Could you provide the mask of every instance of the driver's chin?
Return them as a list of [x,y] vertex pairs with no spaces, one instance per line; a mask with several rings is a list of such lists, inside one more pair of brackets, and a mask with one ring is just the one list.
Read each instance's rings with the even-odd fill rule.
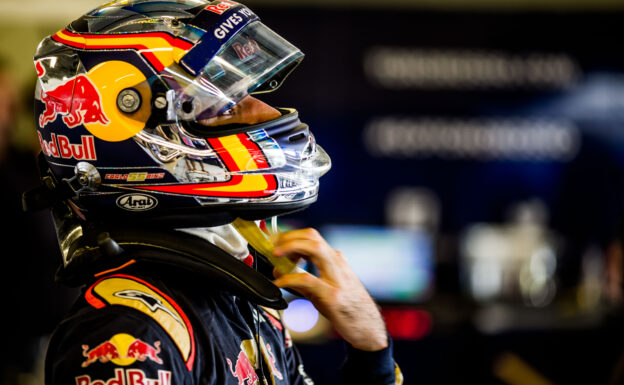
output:
[[257,124],[271,120],[281,116],[281,113],[276,109],[261,101],[260,100],[248,95],[240,101],[226,113],[224,114],[199,121],[200,124],[211,127],[232,124],[247,124],[252,125]]

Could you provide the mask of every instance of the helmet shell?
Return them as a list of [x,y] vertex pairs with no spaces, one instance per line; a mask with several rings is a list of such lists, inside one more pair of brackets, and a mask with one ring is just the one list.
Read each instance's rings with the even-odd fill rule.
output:
[[294,109],[280,109],[282,117],[255,125],[234,125],[207,127],[201,124],[203,118],[222,115],[248,95],[275,90],[304,56],[301,52],[263,24],[253,12],[243,5],[230,1],[117,1],[91,11],[40,43],[34,60],[38,78],[35,107],[38,139],[51,174],[57,182],[68,181],[77,194],[70,201],[80,216],[92,221],[159,224],[175,227],[201,226],[231,222],[234,218],[259,219],[304,208],[316,200],[319,177],[330,168],[330,160]]

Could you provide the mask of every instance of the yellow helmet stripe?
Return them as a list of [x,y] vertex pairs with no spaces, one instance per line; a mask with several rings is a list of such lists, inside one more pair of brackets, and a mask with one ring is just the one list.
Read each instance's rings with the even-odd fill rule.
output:
[[51,37],[56,41],[77,48],[87,50],[128,49],[135,50],[140,54],[159,72],[168,66],[172,64],[193,47],[192,43],[164,32],[155,32],[131,34],[81,34],[71,32],[65,29],[60,31]]

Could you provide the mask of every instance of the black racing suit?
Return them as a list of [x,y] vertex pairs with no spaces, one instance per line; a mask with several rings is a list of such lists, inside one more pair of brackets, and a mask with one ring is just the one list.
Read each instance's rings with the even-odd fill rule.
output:
[[[279,313],[271,309],[263,308],[203,280],[163,268],[146,273],[138,262],[123,268],[98,275],[84,289],[76,304],[52,335],[46,359],[46,385],[156,385],[193,384],[238,385],[269,384],[314,384],[305,372],[300,357],[280,319]],[[347,360],[342,370],[341,382],[345,384],[400,384],[390,348],[374,353],[361,352],[350,348]]]

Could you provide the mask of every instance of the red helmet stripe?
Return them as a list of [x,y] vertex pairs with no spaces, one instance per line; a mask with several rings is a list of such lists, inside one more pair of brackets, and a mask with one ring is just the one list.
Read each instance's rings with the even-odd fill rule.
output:
[[136,50],[159,72],[173,61],[172,57],[168,58],[163,57],[162,49],[173,48],[186,52],[192,48],[193,44],[181,38],[178,38],[164,32],[156,32],[129,34],[81,34],[71,32],[65,29],[52,36],[55,41],[80,49],[91,50],[116,49],[131,49]]

